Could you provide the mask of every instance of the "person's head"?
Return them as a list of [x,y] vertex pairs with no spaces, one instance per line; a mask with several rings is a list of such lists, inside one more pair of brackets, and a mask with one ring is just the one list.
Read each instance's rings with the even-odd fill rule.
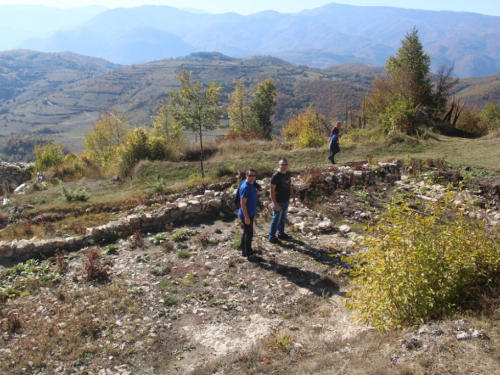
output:
[[279,161],[278,168],[281,173],[285,173],[287,171],[288,167],[288,160],[285,158],[281,158]]
[[256,173],[255,169],[249,169],[246,173],[246,181],[251,184],[253,184],[256,180]]
[[336,128],[340,128],[342,124],[339,120],[336,124]]

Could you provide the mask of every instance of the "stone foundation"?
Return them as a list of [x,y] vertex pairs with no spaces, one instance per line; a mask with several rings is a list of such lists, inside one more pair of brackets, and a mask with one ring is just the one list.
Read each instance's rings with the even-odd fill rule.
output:
[[5,195],[12,191],[18,186],[31,178],[30,171],[33,167],[32,163],[29,164],[25,163],[7,163],[0,160],[0,195]]

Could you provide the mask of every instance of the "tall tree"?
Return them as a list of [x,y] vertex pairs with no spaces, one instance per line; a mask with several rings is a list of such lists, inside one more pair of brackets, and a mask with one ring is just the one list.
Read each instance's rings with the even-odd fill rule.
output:
[[257,86],[257,89],[254,95],[254,99],[250,107],[252,116],[255,123],[255,130],[262,133],[265,138],[270,139],[272,132],[272,117],[276,111],[276,87],[272,79],[268,78]]
[[248,92],[245,86],[243,79],[238,80],[234,79],[233,82],[235,86],[234,91],[229,96],[230,104],[227,110],[228,111],[229,123],[233,130],[239,133],[245,132],[251,130],[252,126],[252,121],[250,107],[248,104]]
[[387,76],[383,78],[377,78],[373,80],[371,93],[366,99],[366,106],[369,116],[388,131],[397,130],[415,134],[419,125],[432,125],[436,119],[444,110],[452,88],[457,82],[451,76],[453,68],[441,67],[433,84],[430,78],[430,56],[425,53],[419,38],[417,28],[413,28],[411,32],[407,33],[401,44],[396,56],[391,56],[386,63]]
[[411,32],[407,33],[401,44],[396,56],[391,56],[386,63],[386,70],[390,80],[399,84],[399,93],[405,97],[412,100],[415,105],[432,105],[432,88],[429,77],[431,61],[429,55],[425,53],[421,42],[418,35],[418,30],[415,26]]
[[191,73],[182,68],[180,75],[176,77],[181,85],[181,89],[177,91],[172,91],[169,95],[171,106],[170,112],[173,119],[179,124],[189,130],[198,135],[200,140],[200,165],[202,177],[204,177],[203,156],[203,130],[214,130],[218,125],[223,113],[219,103],[222,86],[212,82],[207,88],[203,89],[198,81],[195,83],[191,81]]

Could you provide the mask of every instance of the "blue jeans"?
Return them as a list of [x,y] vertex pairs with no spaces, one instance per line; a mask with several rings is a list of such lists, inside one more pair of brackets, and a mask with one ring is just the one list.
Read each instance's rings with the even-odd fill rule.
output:
[[287,201],[282,203],[278,203],[280,207],[280,211],[272,210],[274,211],[269,234],[269,239],[275,238],[277,232],[279,236],[285,234],[285,225],[287,217],[287,213],[289,204],[289,201]]

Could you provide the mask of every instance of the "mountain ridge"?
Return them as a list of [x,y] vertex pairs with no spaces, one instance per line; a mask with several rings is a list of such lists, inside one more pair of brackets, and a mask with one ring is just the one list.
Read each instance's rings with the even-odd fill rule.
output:
[[[179,48],[160,48],[163,33],[175,35],[195,51],[216,51],[240,58],[255,55],[270,54],[283,58],[294,64],[302,64],[321,68],[340,63],[360,62],[370,66],[383,66],[386,59],[396,51],[404,35],[415,26],[419,29],[422,44],[431,57],[433,71],[443,64],[455,66],[455,74],[460,77],[485,76],[500,73],[500,17],[464,12],[415,10],[390,7],[364,7],[331,3],[324,6],[295,13],[281,13],[274,11],[265,11],[245,16],[234,13],[217,14],[203,13],[192,13],[168,6],[145,5],[134,8],[107,9],[72,30],[59,30],[57,34],[39,41],[32,40],[21,45],[23,47],[48,52],[69,50],[76,53],[102,57],[121,64],[132,64],[147,61],[150,55],[161,58],[180,57],[188,46],[179,43]],[[124,37],[140,39],[140,35],[134,35],[134,31],[144,27],[158,30],[157,42],[150,42],[150,49],[158,49],[135,57],[135,61],[117,55],[136,56]],[[125,51],[121,54],[111,53],[111,49]],[[309,51],[317,51],[309,59]]]

